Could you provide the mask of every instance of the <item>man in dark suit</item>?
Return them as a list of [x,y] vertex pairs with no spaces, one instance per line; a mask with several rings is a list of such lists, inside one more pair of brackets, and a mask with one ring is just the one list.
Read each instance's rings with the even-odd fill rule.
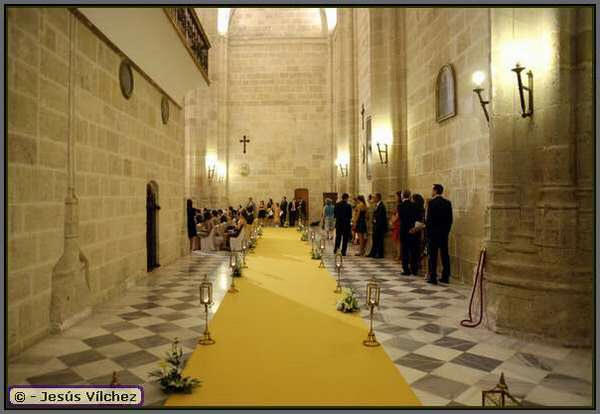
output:
[[448,240],[453,220],[451,202],[442,197],[443,190],[443,186],[439,184],[433,184],[432,197],[428,204],[426,222],[426,227],[428,242],[429,266],[429,273],[427,282],[433,284],[437,284],[437,267],[438,251],[440,251],[443,268],[441,278],[438,280],[442,283],[449,283],[450,273],[450,261],[448,249]]
[[296,220],[297,216],[297,203],[296,198],[292,199],[288,205],[289,205],[289,213],[288,211],[289,217],[289,226],[294,228]]
[[409,232],[415,225],[417,218],[417,213],[415,205],[411,201],[411,192],[408,190],[404,190],[400,193],[401,197],[401,202],[398,206],[398,216],[400,219],[400,240],[401,242],[403,275],[407,276],[412,274],[418,276],[419,252],[417,235]]
[[346,256],[347,247],[351,234],[351,230],[352,208],[348,202],[349,195],[345,192],[342,196],[342,200],[337,203],[334,208],[334,213],[336,233],[335,240],[334,255],[340,247],[340,241],[341,243],[341,255]]
[[378,258],[384,258],[384,237],[388,230],[388,225],[387,212],[380,193],[375,194],[376,207],[373,214],[373,243],[371,252],[367,257]]
[[283,196],[283,198],[280,204],[280,208],[281,212],[280,217],[280,227],[284,227],[286,221],[288,204],[287,200],[285,196]]

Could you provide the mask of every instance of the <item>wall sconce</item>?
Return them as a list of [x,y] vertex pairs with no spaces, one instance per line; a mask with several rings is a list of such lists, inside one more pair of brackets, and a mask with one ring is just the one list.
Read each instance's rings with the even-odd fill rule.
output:
[[387,128],[380,127],[375,131],[374,138],[375,144],[376,144],[381,164],[386,165],[388,164],[388,149],[393,140],[392,138],[391,131]]
[[211,181],[215,178],[215,174],[217,163],[217,159],[215,155],[213,154],[208,154],[206,155],[206,159],[207,177],[209,181]]
[[220,183],[223,183],[225,179],[226,174],[226,170],[225,166],[223,162],[218,162],[217,165],[217,172],[218,180],[216,180]]
[[[524,86],[521,77],[521,73],[525,68],[517,62],[515,67],[511,70],[516,73],[517,77],[517,82],[519,91],[520,101],[522,112],[521,114],[523,118],[527,117],[531,117],[533,113],[533,75],[531,70],[527,70],[528,82],[528,86]],[[525,103],[524,90],[528,92],[528,100],[527,107]]]
[[348,167],[349,162],[348,158],[350,158],[346,155],[342,155],[337,157],[339,158],[336,160],[336,164],[339,168],[341,177],[347,177],[348,175],[348,171],[349,165]]
[[485,73],[481,71],[475,71],[472,76],[472,80],[476,87],[472,91],[477,94],[480,103],[485,115],[487,121],[489,124],[489,115],[486,107],[491,101],[484,101],[480,93],[484,90],[481,86],[485,79]]

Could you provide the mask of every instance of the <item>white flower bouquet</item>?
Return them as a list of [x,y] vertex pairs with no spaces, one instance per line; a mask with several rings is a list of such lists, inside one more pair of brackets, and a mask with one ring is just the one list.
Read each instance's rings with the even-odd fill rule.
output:
[[349,288],[342,288],[342,295],[341,299],[337,302],[337,310],[342,312],[347,313],[353,312],[359,310],[358,300],[353,290]]

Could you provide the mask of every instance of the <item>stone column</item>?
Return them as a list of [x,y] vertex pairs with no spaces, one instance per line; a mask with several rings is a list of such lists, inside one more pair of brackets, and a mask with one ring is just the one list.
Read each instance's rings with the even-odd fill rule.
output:
[[69,12],[69,73],[68,94],[69,116],[68,120],[67,165],[68,183],[65,204],[64,250],[61,257],[53,270],[51,282],[50,325],[51,332],[60,332],[71,326],[91,313],[91,291],[89,275],[89,264],[88,260],[81,250],[79,243],[79,225],[78,202],[75,186],[75,144],[76,140],[75,99],[75,53],[77,53],[76,36],[76,20],[73,14]]

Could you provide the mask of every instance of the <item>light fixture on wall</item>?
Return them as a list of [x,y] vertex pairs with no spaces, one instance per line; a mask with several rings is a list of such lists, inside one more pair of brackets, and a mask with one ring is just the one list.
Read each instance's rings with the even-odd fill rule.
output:
[[[528,82],[528,86],[524,86],[522,80],[521,73],[525,68],[517,62],[515,67],[511,69],[517,76],[517,83],[519,91],[521,110],[522,110],[521,115],[523,118],[527,117],[531,117],[533,114],[533,75],[531,70],[527,70]],[[528,93],[527,105],[526,106],[524,92],[525,91],[529,92]]]
[[489,115],[486,107],[491,101],[484,101],[480,93],[484,90],[481,86],[485,79],[485,73],[481,71],[475,71],[472,76],[472,80],[475,86],[473,92],[477,94],[480,103],[485,115],[487,122],[489,122]]
[[392,134],[389,128],[380,127],[375,130],[374,139],[378,152],[381,164],[386,165],[388,164],[388,148],[392,141]]
[[347,177],[348,175],[348,171],[349,165],[348,167],[349,161],[349,157],[346,153],[338,155],[336,162],[336,164],[339,168],[341,177]]
[[226,168],[224,163],[220,161],[219,161],[216,168],[217,170],[217,182],[219,183],[223,183],[225,179],[226,173]]
[[206,158],[207,178],[211,183],[215,177],[216,168],[217,164],[217,159],[216,155],[212,154],[208,154],[207,153]]

